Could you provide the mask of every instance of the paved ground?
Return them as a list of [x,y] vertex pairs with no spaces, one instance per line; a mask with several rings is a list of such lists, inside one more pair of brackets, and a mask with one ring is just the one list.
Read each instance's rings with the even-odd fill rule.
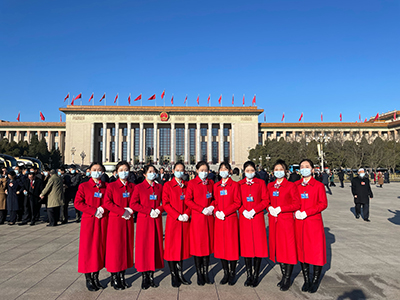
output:
[[333,189],[333,195],[328,195],[329,207],[323,214],[327,239],[328,264],[324,268],[324,275],[319,291],[313,295],[300,291],[303,280],[299,265],[294,270],[292,288],[286,292],[280,292],[275,284],[280,280],[279,267],[272,264],[268,259],[263,260],[261,282],[257,288],[245,288],[243,284],[245,280],[244,263],[241,259],[238,271],[239,277],[236,286],[222,286],[218,283],[222,277],[221,264],[215,259],[211,260],[211,270],[215,278],[215,284],[202,287],[195,285],[196,277],[192,258],[186,262],[186,277],[191,279],[195,284],[174,289],[170,285],[169,272],[167,268],[156,272],[156,281],[160,282],[160,288],[140,291],[141,278],[134,268],[127,271],[127,278],[132,287],[123,291],[114,291],[109,284],[109,274],[104,270],[100,272],[102,283],[109,285],[104,291],[88,292],[85,288],[84,276],[77,273],[77,257],[79,238],[79,224],[73,223],[53,228],[41,224],[34,226],[0,226],[0,299],[75,299],[106,299],[110,298],[129,299],[259,299],[400,299],[400,183],[386,184],[383,189],[372,187],[376,198],[372,199],[370,224],[354,217],[349,184],[343,189],[337,187]]

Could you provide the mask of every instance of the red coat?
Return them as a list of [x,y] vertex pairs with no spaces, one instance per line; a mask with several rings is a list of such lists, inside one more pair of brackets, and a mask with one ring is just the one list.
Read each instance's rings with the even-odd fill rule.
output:
[[186,202],[184,198],[186,194],[187,186],[187,182],[182,181],[184,186],[181,188],[176,180],[174,179],[165,183],[163,187],[163,206],[167,214],[165,233],[165,244],[164,259],[168,261],[180,261],[190,257],[190,246],[189,242],[190,230],[190,222],[182,222],[178,220],[179,215],[186,214],[190,217],[190,210],[185,203]]
[[[214,183],[212,180],[208,180],[206,186],[202,181],[197,175],[193,180],[189,181],[186,193],[186,204],[191,210],[190,235],[190,254],[196,256],[207,256],[214,252],[214,216],[205,216],[202,212],[204,208],[214,204],[213,189]],[[208,199],[206,196],[210,195]]]
[[[323,184],[312,177],[306,186],[302,186],[302,180],[297,181],[296,183],[301,200],[301,206],[300,211],[305,211],[308,217],[303,220],[296,220],[296,230],[297,252],[299,261],[314,265],[323,266],[326,262],[326,241],[323,222],[321,212],[327,208],[327,200],[325,188]],[[300,196],[306,192],[308,195],[308,199],[304,199]]]
[[[242,257],[268,257],[268,249],[266,227],[264,215],[264,210],[268,205],[268,201],[267,188],[264,181],[254,177],[252,185],[248,185],[246,179],[239,181],[242,205],[239,210],[240,240],[240,252]],[[254,209],[256,213],[251,221],[243,216],[243,210],[250,211]],[[246,200],[251,195],[253,202]]]
[[[136,226],[135,259],[135,266],[138,272],[154,271],[157,269],[162,269],[164,266],[163,251],[163,232],[162,217],[163,207],[161,206],[162,196],[162,185],[155,182],[153,183],[153,187],[145,180],[136,186],[131,197],[130,206],[133,210],[138,212]],[[150,213],[152,209],[159,209],[160,211],[158,218],[151,218]],[[150,195],[154,194],[158,198],[155,200],[150,200]]]
[[104,207],[110,211],[109,216],[107,235],[105,267],[109,272],[113,273],[122,271],[132,267],[133,263],[134,228],[134,224],[133,215],[128,221],[121,217],[125,211],[124,207],[129,207],[130,197],[133,193],[135,184],[127,182],[126,187],[118,178],[118,180],[108,185],[104,201]]
[[[269,183],[267,188],[268,190],[269,205],[275,208],[280,207],[281,211],[276,218],[269,213],[269,249],[270,259],[275,262],[275,261],[288,264],[297,264],[296,242],[295,233],[295,223],[294,212],[300,209],[300,197],[296,185],[283,178],[279,188],[275,188],[276,181]],[[279,196],[274,196],[274,192],[279,192]]]
[[[107,184],[102,181],[99,189],[91,178],[90,180],[79,185],[77,193],[75,197],[74,204],[76,209],[82,212],[79,248],[78,271],[80,273],[89,273],[96,272],[104,268],[108,219],[108,212],[104,205],[104,197],[106,192]],[[95,218],[95,214],[99,206],[103,206],[104,212],[102,219]],[[93,196],[98,192],[101,193],[101,198]]]
[[[240,194],[240,187],[238,183],[229,178],[226,182],[226,186],[222,188],[222,180],[215,184],[214,187],[215,207],[214,214],[218,211],[222,211],[225,215],[225,220],[221,220],[215,217],[214,245],[215,243],[214,256],[217,258],[228,260],[239,260],[239,222],[237,212],[241,205]],[[221,195],[221,191],[226,191],[227,195]]]

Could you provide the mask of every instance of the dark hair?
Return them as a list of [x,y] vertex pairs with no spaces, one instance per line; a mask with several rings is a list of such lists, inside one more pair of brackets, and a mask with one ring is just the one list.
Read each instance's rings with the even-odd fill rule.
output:
[[8,174],[13,177],[17,176],[16,175],[15,170],[14,172],[13,170],[8,173]]
[[207,162],[203,161],[199,161],[196,165],[196,170],[198,170],[201,166],[205,165],[209,171],[209,166]]
[[232,169],[230,164],[226,162],[222,162],[219,166],[218,171],[220,170],[222,166],[223,166],[228,169],[229,173],[230,171],[231,173]]
[[103,173],[105,170],[105,168],[103,164],[98,162],[92,162],[88,168],[88,169],[92,170],[90,169],[95,165],[100,165],[102,169]]
[[233,170],[233,174],[235,175],[239,175],[240,171],[239,172],[239,168],[235,167]]
[[64,171],[65,173],[65,168],[64,167],[60,167],[59,169],[60,171]]
[[288,171],[288,167],[285,161],[281,159],[278,159],[273,166],[273,170],[277,165],[281,165],[284,169],[285,173],[289,172]]
[[257,170],[254,162],[250,161],[246,161],[248,162],[245,162],[243,166],[243,170],[244,170],[249,166],[254,167],[252,168],[256,171]]
[[307,159],[302,159],[300,163],[299,162],[299,166],[304,162],[309,162],[310,165],[313,170],[314,168],[314,164],[311,160],[306,158]]
[[128,162],[126,161],[119,161],[116,166],[115,169],[116,172],[118,172],[119,167],[123,166],[123,165],[127,166],[129,172],[130,168],[130,166]]
[[50,171],[50,168],[47,166],[46,166],[42,169],[45,171]]
[[158,170],[153,166],[155,165],[150,164],[149,165],[145,165],[143,168],[143,173],[146,174],[147,174],[148,170],[152,167],[154,168],[156,174],[157,172],[158,174]]
[[69,169],[76,169],[76,166],[72,164],[72,165],[69,166]]
[[181,165],[182,165],[184,170],[185,170],[185,164],[184,166],[183,162],[178,162],[174,165],[173,170],[175,170],[176,166]]

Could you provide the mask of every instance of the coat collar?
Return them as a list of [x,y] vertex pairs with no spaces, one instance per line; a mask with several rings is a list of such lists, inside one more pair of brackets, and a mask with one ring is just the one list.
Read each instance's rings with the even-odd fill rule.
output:
[[[175,178],[175,176],[172,181],[173,181],[173,186],[176,187],[174,186],[179,186],[179,184]],[[183,183],[183,184],[185,188],[187,184],[188,183],[183,180],[180,181]]]
[[[253,183],[254,184],[259,184],[261,179],[255,177],[252,179]],[[246,185],[247,179],[248,178],[245,178],[241,180],[238,182],[240,185]]]
[[[233,180],[229,177],[227,181],[225,182],[225,186],[231,186],[233,181]],[[222,178],[217,184],[217,186],[221,186],[222,182]]]

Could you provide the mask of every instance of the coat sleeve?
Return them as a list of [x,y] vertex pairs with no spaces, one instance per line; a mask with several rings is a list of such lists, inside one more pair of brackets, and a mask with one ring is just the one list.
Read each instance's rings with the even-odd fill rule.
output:
[[368,182],[368,193],[370,198],[373,198],[373,194],[370,184],[369,179]]
[[310,208],[305,210],[307,217],[318,214],[327,208],[327,199],[326,195],[325,188],[322,184],[319,184],[318,187],[317,196],[318,194],[317,204],[314,206]]
[[75,208],[80,211],[91,215],[95,215],[97,210],[97,207],[93,207],[87,204],[85,201],[84,186],[82,185],[80,185],[78,189],[77,193],[75,197],[74,204]]
[[170,197],[172,193],[172,190],[169,184],[165,184],[163,188],[162,198],[163,200],[163,204],[164,208],[168,215],[177,220],[180,215],[180,213],[175,209],[171,206],[170,201],[171,201]]
[[140,198],[139,189],[141,188],[135,188],[131,197],[130,203],[129,205],[132,210],[148,215],[149,215],[152,210],[152,208],[151,207],[143,206],[140,202]]
[[193,210],[198,211],[196,212],[202,213],[202,212],[204,208],[196,203],[194,201],[194,196],[193,185],[191,184],[189,184],[187,189],[186,198],[186,205]]
[[46,196],[50,191],[54,183],[54,178],[50,178],[47,183],[45,187],[41,193],[42,196]]
[[262,184],[261,182],[261,201],[254,209],[256,213],[257,214],[261,212],[262,214],[264,210],[265,209],[269,206],[270,200],[269,202],[269,197],[267,185],[263,182]]
[[351,188],[353,196],[357,195],[357,185],[354,178],[351,180]]
[[239,183],[239,190],[241,205],[239,209],[239,214],[242,215],[245,209],[244,207],[245,199],[246,197],[243,196],[242,191],[242,187]]
[[155,209],[158,209],[160,212],[160,217],[161,215],[164,211],[163,203],[164,204],[163,200],[164,202],[163,197],[163,185],[160,184],[159,187],[161,190],[159,193],[161,197],[160,201],[160,205]]
[[299,209],[301,208],[301,201],[297,186],[294,184],[293,184],[290,190],[290,198],[292,199],[292,203],[288,205],[285,205],[281,206],[281,212],[294,212]]
[[226,217],[227,216],[228,216],[235,213],[235,215],[238,209],[239,209],[241,205],[240,194],[239,186],[240,185],[236,184],[234,185],[233,186],[233,203],[231,204],[226,208],[223,211]]
[[110,211],[117,214],[122,216],[125,212],[125,208],[121,207],[114,202],[113,199],[113,191],[112,187],[109,186],[106,190],[103,206]]

